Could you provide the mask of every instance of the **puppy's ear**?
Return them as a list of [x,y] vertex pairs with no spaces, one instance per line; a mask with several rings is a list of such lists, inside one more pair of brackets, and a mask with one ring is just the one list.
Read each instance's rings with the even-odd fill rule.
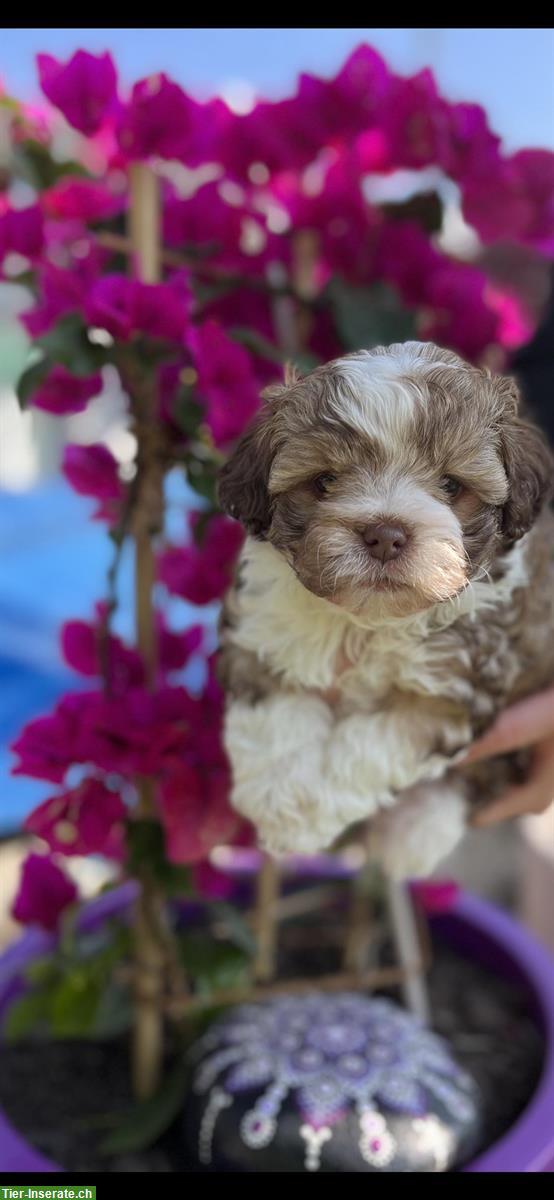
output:
[[229,459],[219,472],[218,487],[218,501],[224,512],[240,521],[249,533],[259,538],[263,538],[271,523],[271,504],[268,488],[269,475],[274,455],[272,428],[273,413],[268,403],[257,415],[253,423],[241,438]]
[[502,510],[502,532],[506,540],[511,542],[519,539],[531,528],[541,509],[552,493],[554,482],[554,460],[548,446],[546,435],[530,421],[516,415],[519,397],[517,386],[514,380],[509,380],[509,407],[511,412],[501,430],[503,458],[509,486],[508,498]]

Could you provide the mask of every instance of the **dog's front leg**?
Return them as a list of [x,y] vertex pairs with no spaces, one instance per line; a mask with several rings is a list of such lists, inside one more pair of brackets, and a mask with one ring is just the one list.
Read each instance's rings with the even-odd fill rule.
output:
[[445,779],[424,782],[400,795],[393,807],[380,812],[369,825],[369,856],[380,864],[390,876],[398,880],[428,876],[439,863],[451,853],[461,840],[466,830],[468,807],[468,782],[451,772]]
[[366,795],[366,815],[371,816],[377,808],[389,806],[397,793],[413,786],[423,779],[436,779],[445,774],[457,754],[471,739],[471,729],[465,716],[448,720],[436,710],[436,706],[415,700],[413,706],[392,707],[370,715],[355,714],[338,720],[326,750],[328,778],[351,795]]
[[233,780],[231,799],[233,806],[256,825],[261,846],[275,855],[295,852],[309,854],[327,848],[349,822],[357,817],[344,818],[345,801],[349,813],[357,806],[360,818],[367,809],[362,798],[349,798],[345,787],[338,788],[327,777],[326,749],[331,738],[334,719],[331,709],[322,699],[305,693],[279,692],[252,704],[235,699],[228,704],[225,720],[225,745],[231,761]]

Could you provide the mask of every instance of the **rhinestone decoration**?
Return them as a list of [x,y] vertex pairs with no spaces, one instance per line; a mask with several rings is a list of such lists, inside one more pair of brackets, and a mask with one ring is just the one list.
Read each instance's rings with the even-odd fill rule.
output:
[[299,1116],[299,1133],[306,1146],[305,1170],[316,1171],[320,1167],[322,1151],[332,1136],[333,1127],[349,1109],[357,1110],[360,1130],[359,1148],[362,1159],[377,1169],[387,1166],[396,1154],[396,1142],[387,1126],[386,1113],[412,1118],[411,1127],[420,1147],[434,1155],[435,1170],[444,1170],[454,1143],[453,1134],[432,1114],[433,1102],[439,1101],[456,1123],[468,1120],[474,1111],[474,1082],[455,1062],[446,1043],[408,1013],[390,1001],[348,993],[329,995],[315,993],[300,997],[287,996],[235,1008],[212,1027],[194,1048],[194,1060],[202,1053],[192,1085],[196,1094],[210,1093],[200,1132],[201,1160],[207,1162],[218,1113],[236,1097],[253,1090],[259,1094],[241,1120],[240,1136],[250,1149],[260,1149],[272,1142],[283,1103],[290,1094]]

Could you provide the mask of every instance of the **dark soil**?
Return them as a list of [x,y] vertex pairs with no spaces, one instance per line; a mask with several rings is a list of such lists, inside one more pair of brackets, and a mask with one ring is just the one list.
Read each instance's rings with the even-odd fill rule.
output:
[[[107,1159],[98,1149],[98,1142],[107,1135],[109,1118],[125,1114],[131,1103],[126,1040],[108,1043],[70,1042],[20,1044],[3,1048],[0,1076],[0,1104],[11,1121],[40,1152],[70,1170],[102,1171],[189,1172],[197,1169],[184,1152],[180,1118],[152,1148]],[[489,972],[454,955],[451,951],[438,947],[430,979],[434,1029],[448,1039],[460,1063],[474,1075],[481,1089],[485,1114],[480,1153],[507,1131],[528,1103],[540,1078],[544,1048],[542,1038],[528,1012],[524,996]]]

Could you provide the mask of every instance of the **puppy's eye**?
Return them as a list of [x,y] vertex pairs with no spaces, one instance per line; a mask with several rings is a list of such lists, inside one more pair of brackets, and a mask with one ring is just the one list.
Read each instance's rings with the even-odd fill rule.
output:
[[463,484],[452,476],[444,476],[441,481],[441,487],[442,489],[450,499],[455,499],[463,492]]
[[315,478],[312,485],[316,495],[321,497],[326,495],[330,486],[335,482],[337,477],[331,473],[325,472]]

